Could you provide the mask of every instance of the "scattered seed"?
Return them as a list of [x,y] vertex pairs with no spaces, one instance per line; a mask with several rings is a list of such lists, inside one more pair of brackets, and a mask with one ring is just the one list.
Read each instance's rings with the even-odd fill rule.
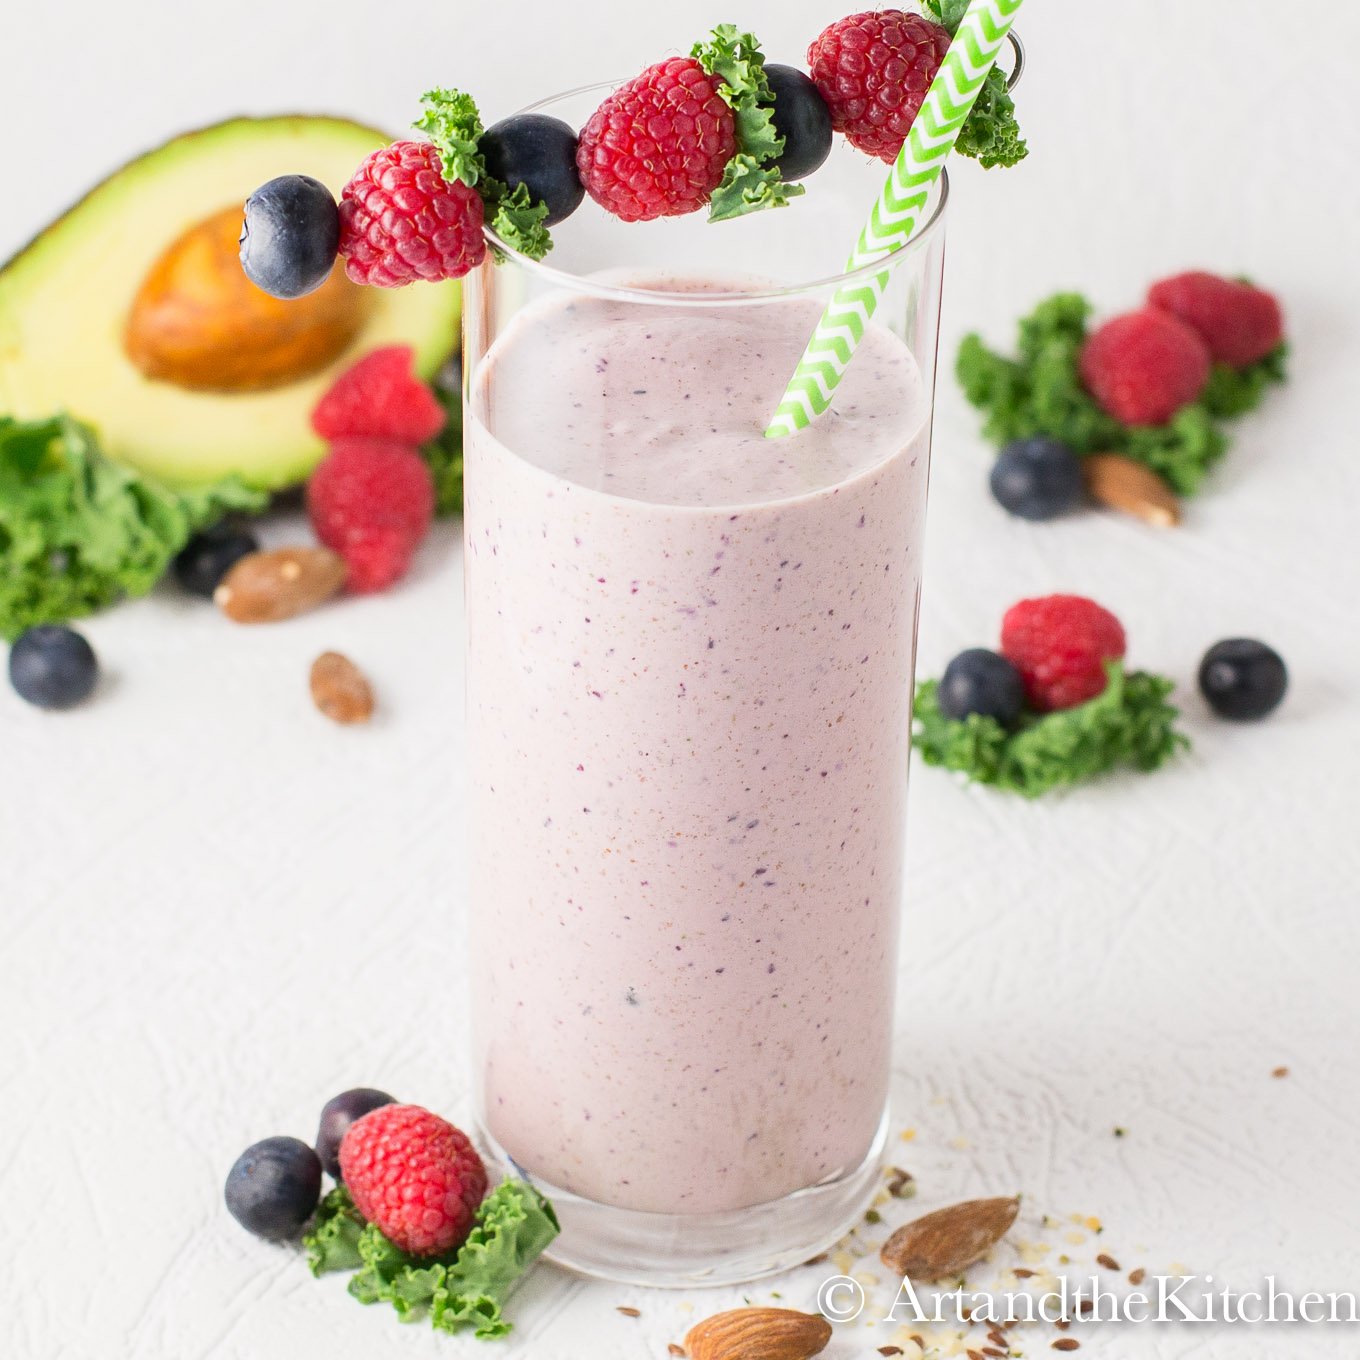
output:
[[1007,1338],[997,1328],[993,1327],[988,1331],[988,1338],[993,1344],[1006,1350],[1010,1349]]
[[893,1167],[888,1170],[888,1182],[886,1188],[889,1194],[894,1198],[908,1198],[915,1194],[914,1178],[911,1173],[900,1168]]
[[900,1347],[888,1345],[884,1346],[878,1348],[878,1353],[884,1356],[890,1357],[903,1355],[904,1351]]
[[675,1343],[669,1343],[667,1349],[669,1355],[676,1357],[682,1357],[686,1356],[686,1352],[683,1347]]
[[632,1318],[637,1318],[641,1316],[640,1310],[634,1307],[628,1306],[618,1306],[616,1311],[625,1316]]
[[827,1253],[822,1253],[806,1261],[804,1264],[810,1266],[826,1263],[829,1258]]
[[1008,1349],[999,1349],[995,1347],[984,1347],[982,1353],[983,1355],[989,1357],[999,1357],[1004,1360],[1008,1353]]
[[1022,1279],[1032,1278],[1036,1272],[1030,1269],[1024,1268],[1014,1268],[1012,1273],[1015,1278]]
[[1070,1321],[1066,1319],[1060,1319],[1054,1322],[1054,1326],[1061,1331],[1065,1331],[1069,1329],[1070,1325]]
[[880,1213],[875,1209],[871,1208],[864,1213],[864,1221],[868,1224],[877,1224],[882,1222],[882,1218]]
[[1080,1342],[1075,1338],[1069,1337],[1065,1337],[1054,1341],[1052,1344],[1052,1349],[1069,1352],[1080,1348]]
[[1111,1256],[1102,1252],[1096,1259],[1096,1263],[1106,1269],[1117,1272],[1121,1269],[1120,1264]]
[[1127,1130],[1122,1127],[1116,1126],[1113,1131],[1114,1136],[1117,1138],[1124,1138],[1127,1134]]
[[1274,1079],[1282,1079],[1289,1076],[1289,1068],[1285,1066],[1279,1066],[1273,1070],[1271,1074]]
[[1146,1270],[1140,1267],[1134,1270],[1129,1273],[1128,1280],[1131,1285],[1138,1286],[1142,1284],[1146,1277]]
[[969,1349],[965,1352],[969,1360],[984,1360],[982,1353],[976,1350]]

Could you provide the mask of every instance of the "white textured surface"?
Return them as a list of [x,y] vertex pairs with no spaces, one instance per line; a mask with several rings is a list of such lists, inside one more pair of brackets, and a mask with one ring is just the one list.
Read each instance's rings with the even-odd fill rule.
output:
[[[1091,592],[1123,615],[1137,663],[1177,677],[1196,752],[1173,770],[1033,806],[959,788],[935,770],[915,772],[897,1086],[898,1118],[921,1131],[897,1156],[919,1176],[921,1209],[976,1192],[1024,1191],[1027,1212],[1100,1214],[1123,1266],[1183,1263],[1244,1285],[1272,1270],[1296,1290],[1358,1285],[1357,900],[1356,515],[1357,188],[1353,112],[1360,20],[1340,6],[1304,21],[1260,0],[1120,5],[1037,0],[1021,22],[1033,59],[1021,105],[1036,154],[1013,176],[957,175],[943,347],[975,324],[1004,341],[1014,316],[1052,288],[1075,285],[1119,310],[1154,276],[1196,263],[1253,274],[1284,295],[1295,345],[1292,384],[1253,419],[1181,530],[1163,534],[1100,515],[1033,529],[1005,520],[982,490],[988,455],[951,381],[941,383],[922,648],[929,673],[961,646],[989,640],[1012,598],[1056,587]],[[1,1354],[20,1360],[265,1360],[493,1354],[359,1308],[288,1255],[245,1237],[220,1208],[220,1179],[241,1146],[272,1131],[310,1136],[321,1101],[345,1085],[375,1083],[452,1113],[462,1108],[459,553],[445,531],[402,591],[270,630],[239,631],[167,592],[89,623],[109,677],[93,705],[49,718],[0,693],[0,854]],[[414,56],[362,36],[363,6],[242,2],[218,15],[161,1],[135,7],[27,6],[8,21],[0,139],[9,190],[0,246],[16,244],[99,172],[172,130],[244,108],[331,107],[399,123],[425,83],[467,82],[495,115],[549,88],[636,67],[720,18],[748,20],[786,58],[837,10],[834,4],[521,5],[541,45],[531,54],[495,10],[413,4],[425,37]],[[736,1292],[684,1298],[575,1283],[541,1270],[517,1303],[518,1339],[497,1353],[543,1360],[652,1357]],[[1242,631],[1278,644],[1295,677],[1287,705],[1270,723],[1239,731],[1212,722],[1189,686],[1204,645]],[[1142,1328],[1086,1336],[1085,1352],[1162,1357],[1355,1356],[1357,1329]],[[367,731],[336,731],[309,711],[304,670],[326,646],[352,654],[376,680],[383,716]],[[872,1356],[887,1332],[841,1328],[828,1356]],[[805,1305],[820,1270],[770,1286]],[[1182,126],[1158,126],[1157,111],[1174,101]]]

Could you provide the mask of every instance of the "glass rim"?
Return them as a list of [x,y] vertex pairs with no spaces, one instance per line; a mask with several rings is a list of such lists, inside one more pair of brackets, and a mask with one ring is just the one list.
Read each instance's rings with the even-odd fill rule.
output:
[[[482,233],[493,253],[483,267],[496,268],[494,252],[556,287],[607,299],[636,303],[700,307],[748,305],[831,291],[892,269],[930,244],[942,229],[950,188],[947,170],[942,168],[937,184],[936,200],[928,218],[909,240],[860,267],[796,283],[697,293],[669,291],[663,287],[647,287],[606,281],[570,272],[530,258],[502,240],[486,223]],[[623,81],[594,82],[552,95],[521,108],[515,115],[546,112],[553,105],[578,96],[616,89]]]

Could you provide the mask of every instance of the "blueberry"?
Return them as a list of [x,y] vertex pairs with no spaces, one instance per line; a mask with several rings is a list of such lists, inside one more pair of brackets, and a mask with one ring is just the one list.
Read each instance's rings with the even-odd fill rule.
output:
[[776,132],[785,139],[785,148],[775,162],[783,180],[790,182],[804,178],[820,167],[829,155],[832,144],[832,125],[830,113],[815,85],[807,75],[793,67],[777,64],[766,64],[765,70],[774,99],[772,118]]
[[1054,439],[1039,436],[1012,441],[1002,449],[990,473],[990,486],[995,499],[1010,513],[1029,520],[1047,520],[1072,509],[1083,497],[1083,480],[1080,460],[1070,447]]
[[338,1182],[342,1180],[338,1158],[339,1147],[344,1134],[351,1124],[374,1109],[396,1103],[395,1098],[381,1091],[370,1088],[355,1088],[333,1098],[323,1107],[316,1142],[317,1152],[326,1171]]
[[1020,716],[1024,701],[1023,681],[1016,667],[1003,656],[982,647],[964,650],[949,663],[938,686],[937,697],[940,709],[947,718],[961,720],[974,713],[992,717],[1004,726],[1012,725]]
[[239,255],[246,276],[264,292],[281,299],[296,299],[314,291],[325,282],[337,257],[340,233],[339,210],[329,190],[316,179],[303,175],[284,175],[271,180],[253,192],[246,202]]
[[234,1163],[225,1183],[225,1199],[229,1212],[247,1231],[271,1240],[285,1240],[296,1236],[315,1210],[320,1197],[322,1167],[316,1153],[299,1139],[276,1135],[253,1144]]
[[564,121],[544,114],[528,113],[513,116],[496,123],[483,134],[479,143],[488,175],[508,185],[512,190],[520,183],[526,183],[532,202],[547,202],[548,210],[545,225],[552,226],[570,216],[582,202],[585,190],[580,180],[576,164],[577,135]]
[[241,558],[260,550],[259,540],[251,533],[224,522],[193,536],[173,561],[172,567],[176,580],[186,592],[210,599],[227,571]]
[[1198,680],[1201,691],[1213,710],[1223,717],[1236,720],[1249,720],[1263,717],[1275,709],[1283,698],[1287,685],[1287,669],[1279,654],[1262,642],[1245,637],[1219,641],[1206,652],[1199,668]]
[[44,709],[65,709],[80,703],[90,695],[98,678],[98,663],[94,651],[84,637],[70,628],[56,625],[40,625],[25,631],[14,643],[9,656],[9,677],[14,690],[29,703]]

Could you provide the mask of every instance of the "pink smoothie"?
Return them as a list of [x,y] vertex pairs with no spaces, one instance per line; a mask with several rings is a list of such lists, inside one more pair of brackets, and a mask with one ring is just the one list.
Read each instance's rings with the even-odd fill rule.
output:
[[726,1211],[774,1200],[858,1166],[870,1149],[886,1106],[901,877],[912,679],[928,458],[928,391],[905,345],[885,329],[870,328],[829,415],[792,440],[764,440],[761,429],[817,318],[818,304],[801,299],[753,309],[660,308],[583,298],[536,304],[519,315],[472,377],[466,436],[466,557],[473,1010],[485,1127],[519,1164],[546,1183],[613,1206],[680,1214]]

